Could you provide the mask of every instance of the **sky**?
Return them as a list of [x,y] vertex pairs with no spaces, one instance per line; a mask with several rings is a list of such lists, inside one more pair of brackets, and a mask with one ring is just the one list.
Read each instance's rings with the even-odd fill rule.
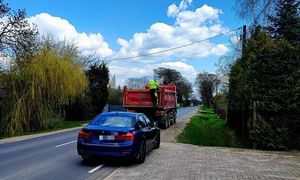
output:
[[182,73],[189,81],[194,82],[196,74],[203,71],[210,72],[216,71],[219,58],[230,51],[230,42],[240,31],[196,44],[188,47],[144,57],[115,60],[119,59],[157,52],[203,40],[224,33],[242,26],[242,21],[238,19],[234,10],[234,0],[228,0],[224,1],[216,0],[211,1],[205,0],[108,0],[90,0],[86,1],[78,0],[4,0],[13,10],[20,9],[25,9],[27,13],[27,17],[29,21],[37,25],[39,31],[42,35],[51,34],[61,40],[66,39],[75,43],[79,48],[83,54],[93,54],[100,59],[107,60],[109,63],[110,74],[115,76],[118,84],[123,85],[127,78],[149,76],[153,76],[153,69],[159,67],[172,68]]

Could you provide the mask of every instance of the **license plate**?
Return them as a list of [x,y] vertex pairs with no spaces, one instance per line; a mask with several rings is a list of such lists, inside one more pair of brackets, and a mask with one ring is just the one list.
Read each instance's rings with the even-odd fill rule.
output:
[[99,140],[114,140],[114,136],[109,135],[105,136],[101,135],[99,136]]

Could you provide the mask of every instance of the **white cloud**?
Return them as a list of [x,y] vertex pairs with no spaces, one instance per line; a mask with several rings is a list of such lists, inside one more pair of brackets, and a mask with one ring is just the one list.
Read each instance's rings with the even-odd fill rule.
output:
[[[121,47],[120,49],[113,58],[128,57],[136,56],[161,51],[199,41],[228,31],[228,29],[222,25],[219,19],[219,15],[223,12],[220,10],[212,7],[205,4],[201,7],[196,9],[193,11],[187,10],[192,1],[193,0],[182,0],[178,7],[176,4],[172,4],[168,7],[167,16],[175,18],[175,23],[172,25],[165,24],[160,22],[152,24],[146,32],[135,33],[131,39],[127,40],[119,38],[117,42]],[[222,55],[228,51],[228,48],[223,44],[215,44],[209,41],[206,41],[195,45],[160,54],[156,54],[150,57],[135,58],[135,61],[145,62],[149,63],[149,60],[154,61],[159,61],[167,59],[171,59],[171,57],[176,57],[176,59],[196,59],[213,55],[218,56]]]
[[56,17],[46,13],[41,13],[27,19],[31,22],[37,25],[39,32],[43,35],[51,34],[60,39],[61,40],[65,39],[74,42],[79,47],[81,51],[85,54],[95,53],[99,57],[103,58],[111,56],[114,54],[114,51],[110,48],[108,43],[104,41],[103,36],[99,33],[90,33],[90,34],[78,32],[74,26],[69,22],[65,19],[59,18],[61,17]]
[[165,62],[158,64],[155,65],[156,69],[157,67],[161,67],[173,69],[177,70],[179,72],[190,81],[193,82],[195,77],[196,77],[197,73],[197,72],[193,66],[181,61],[178,61],[174,62]]
[[199,8],[194,11],[183,11],[179,13],[178,14],[176,17],[176,23],[181,26],[184,27],[195,27],[203,25],[207,22],[208,23],[215,23],[212,21],[214,21],[218,20],[219,16],[222,12],[222,11],[209,6],[205,4],[203,6]]
[[[169,24],[158,22],[154,23],[144,32],[136,32],[130,39],[118,38],[117,42],[120,46],[120,50],[113,51],[100,33],[92,33],[78,32],[74,26],[68,21],[62,18],[53,16],[46,13],[41,13],[28,19],[37,25],[40,33],[45,34],[49,33],[54,35],[61,39],[65,39],[70,40],[76,43],[83,53],[95,52],[100,57],[110,59],[128,57],[141,55],[149,53],[153,53],[199,41],[228,31],[223,25],[220,20],[221,10],[205,4],[201,7],[191,10],[190,7],[192,0],[183,0],[177,5],[172,3],[167,10],[167,16],[174,19],[174,24]],[[187,63],[193,59],[199,59],[210,56],[220,56],[224,54],[229,50],[225,44],[218,43],[214,43],[210,41],[205,41],[198,44],[176,50],[141,58],[121,61],[112,61],[110,64],[110,73],[115,75],[121,85],[123,85],[126,79],[132,77],[153,76],[153,68],[160,67],[172,68],[180,72],[193,83],[197,72],[193,66]]]
[[136,67],[133,63],[132,65],[127,64],[124,66],[121,65],[116,63],[109,66],[110,73],[111,75],[115,75],[119,85],[123,86],[128,78],[137,77],[149,76],[153,76],[153,67],[147,66],[147,68]]
[[168,7],[167,15],[170,17],[174,17],[175,16],[179,13],[179,9],[174,2],[173,4]]
[[3,68],[4,69],[8,69],[10,65],[13,61],[12,57],[6,56],[1,53],[0,54],[0,69]]
[[231,42],[235,44],[239,43],[241,41],[240,36],[232,36],[231,38]]
[[197,72],[195,68],[191,65],[188,64],[182,60],[180,61],[171,61],[154,64],[150,64],[139,66],[137,66],[141,64],[131,63],[126,63],[126,66],[121,63],[114,63],[109,66],[110,72],[110,74],[115,75],[118,80],[119,85],[124,85],[124,84],[128,78],[137,77],[141,77],[145,76],[152,77],[153,75],[153,69],[160,67],[168,68],[177,70],[179,72],[191,82],[194,82]]
[[182,0],[179,5],[179,7],[177,7],[175,3],[174,3],[168,7],[167,15],[170,17],[174,17],[180,12],[186,9],[187,7],[188,9],[189,4],[190,6],[193,0]]
[[229,49],[223,44],[217,44],[216,46],[212,47],[211,52],[213,52],[215,54],[220,56],[226,53],[226,51],[227,53]]

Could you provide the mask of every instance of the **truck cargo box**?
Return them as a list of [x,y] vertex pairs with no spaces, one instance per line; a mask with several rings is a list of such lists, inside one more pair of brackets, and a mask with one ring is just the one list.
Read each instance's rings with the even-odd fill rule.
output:
[[143,89],[136,89],[138,90],[128,89],[125,85],[123,93],[123,107],[128,110],[126,111],[145,113],[152,121],[156,121],[164,127],[166,128],[175,123],[176,121],[176,85],[160,85],[158,92],[158,106],[153,106],[149,87],[147,86]]
[[[148,86],[145,87],[145,89],[131,90],[127,89],[126,85],[124,88],[123,95],[123,107],[126,108],[147,108],[153,107],[152,102],[151,96],[150,95],[150,91]],[[159,86],[158,95],[158,107],[156,108],[165,109],[176,108],[176,87],[173,85],[161,85]]]

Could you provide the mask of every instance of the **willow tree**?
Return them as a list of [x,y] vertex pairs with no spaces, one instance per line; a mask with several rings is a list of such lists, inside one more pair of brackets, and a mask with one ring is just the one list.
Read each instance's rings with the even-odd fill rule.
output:
[[54,43],[46,43],[46,45],[41,47],[40,48],[37,54],[21,66],[20,65],[16,66],[12,65],[11,69],[5,72],[1,71],[1,86],[6,89],[7,95],[2,97],[0,106],[1,110],[0,118],[1,120],[0,133],[6,135],[11,135],[18,134],[29,131],[35,131],[50,128],[58,122],[63,114],[63,107],[73,98],[85,92],[87,85],[87,80],[81,64],[79,63],[77,54],[70,48],[66,48],[64,45],[60,46]]

